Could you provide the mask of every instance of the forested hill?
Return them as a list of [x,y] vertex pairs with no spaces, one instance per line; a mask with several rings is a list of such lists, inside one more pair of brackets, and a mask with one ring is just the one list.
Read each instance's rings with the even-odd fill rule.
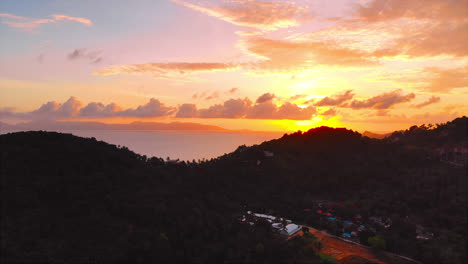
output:
[[[466,229],[467,181],[466,176],[467,118],[463,117],[441,125],[413,127],[405,131],[396,132],[384,139],[371,139],[349,130],[323,127],[287,135],[281,138],[250,147],[242,146],[232,153],[207,161],[183,163],[169,163],[159,158],[149,158],[135,154],[126,148],[66,134],[43,132],[23,132],[1,135],[2,218],[1,257],[8,262],[68,262],[199,263],[221,263],[226,260],[233,262],[284,263],[291,260],[328,263],[302,241],[285,241],[272,234],[270,226],[260,222],[253,226],[239,224],[238,217],[247,209],[283,216],[300,223],[316,227],[321,223],[318,216],[305,212],[305,208],[315,208],[317,201],[343,202],[344,206],[335,213],[344,217],[359,214],[365,219],[376,216],[392,219],[393,226],[386,229],[376,229],[374,234],[385,239],[387,250],[421,260],[425,263],[463,263],[466,257]],[[433,240],[416,240],[416,228],[422,226],[434,234]],[[367,237],[363,236],[362,243],[367,244]]]

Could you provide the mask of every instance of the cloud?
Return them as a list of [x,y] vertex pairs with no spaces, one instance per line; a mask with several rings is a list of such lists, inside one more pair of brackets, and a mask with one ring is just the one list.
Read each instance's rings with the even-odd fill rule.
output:
[[270,93],[266,93],[257,98],[256,103],[259,104],[272,101],[275,97],[275,95]]
[[311,119],[312,115],[316,113],[315,107],[310,106],[306,108],[301,108],[294,104],[287,102],[282,105],[283,106],[278,107],[270,101],[268,102],[258,103],[251,107],[247,113],[246,118],[255,119],[279,119],[302,120],[306,120]]
[[273,119],[276,114],[277,110],[277,106],[271,102],[265,102],[263,103],[259,103],[255,104],[252,108],[250,108],[247,114],[247,118],[254,119]]
[[257,98],[256,104],[249,108],[247,112],[246,118],[257,119],[282,119],[301,120],[305,120],[310,119],[312,115],[316,113],[315,107],[310,106],[306,108],[302,108],[296,105],[289,102],[284,102],[279,108],[272,102],[276,95],[270,93],[266,93]]
[[[74,17],[61,14],[57,14],[51,15],[52,19],[48,18],[42,19],[32,19],[11,14],[2,13],[0,16],[8,19],[12,19],[16,21],[14,21],[3,21],[1,22],[11,27],[18,28],[26,32],[37,33],[37,29],[41,27],[41,25],[45,24],[54,23],[58,23],[59,21],[70,22],[77,22],[89,26],[93,26],[92,21],[86,18],[78,17]],[[20,20],[22,22],[19,22],[16,20]]]
[[129,109],[117,112],[116,114],[119,116],[136,117],[155,117],[168,116],[175,112],[176,109],[173,107],[167,107],[158,100],[154,98],[151,98],[149,102],[147,104],[139,106],[135,109]]
[[[438,0],[416,1],[384,0],[375,0],[363,5],[357,5],[355,16],[357,20],[362,22],[366,25],[384,22],[387,26],[390,22],[395,25],[399,25],[400,33],[396,37],[391,46],[378,50],[374,55],[379,56],[395,56],[399,54],[405,54],[411,56],[435,56],[444,54],[461,57],[468,55],[468,49],[465,44],[468,40],[468,22],[466,19],[466,11],[468,4],[468,0],[456,0],[452,1]],[[400,24],[406,21],[410,21],[404,26]]]
[[243,99],[230,99],[224,102],[223,106],[222,117],[229,118],[239,118],[244,116],[247,112],[251,106],[252,102],[247,98]]
[[195,104],[183,104],[180,106],[179,107],[175,117],[178,118],[191,118],[198,117],[199,115],[199,113]]
[[237,88],[231,88],[231,89],[227,91],[227,93],[232,94],[233,94],[239,91],[239,89]]
[[336,115],[337,112],[336,111],[334,108],[331,108],[319,114],[321,115],[328,116],[332,116]]
[[405,1],[397,0],[374,0],[362,5],[357,5],[356,13],[359,19],[370,22],[394,20],[402,17],[414,19],[433,19],[433,18],[449,20],[454,19],[461,20],[466,19],[466,9],[468,5],[468,0],[452,0],[448,1],[444,0]]
[[42,64],[44,61],[44,57],[45,57],[44,53],[43,53],[39,54],[39,55],[36,59],[38,63]]
[[316,113],[315,107],[302,108],[289,102],[285,103],[279,107],[272,103],[274,95],[267,93],[259,97],[263,99],[253,105],[251,100],[247,98],[230,99],[221,104],[215,104],[206,108],[197,110],[196,104],[182,104],[178,109],[176,116],[178,118],[227,118],[238,119],[242,118],[249,119],[279,119],[302,120],[306,120],[310,119],[312,115]]
[[301,94],[297,94],[292,96],[288,99],[291,100],[295,100],[307,97],[307,95]]
[[424,74],[428,74],[431,76],[424,80],[428,83],[422,86],[421,89],[432,92],[448,92],[454,89],[459,88],[464,88],[468,87],[468,66],[463,67],[448,69],[443,69],[435,67],[430,67],[426,68],[421,72]]
[[418,70],[404,72],[401,74],[395,73],[387,74],[383,74],[377,78],[384,81],[391,81],[399,83],[403,85],[411,84],[411,86],[417,89],[430,92],[441,93],[448,93],[455,89],[468,88],[468,66],[463,66],[465,67],[451,68],[428,67]]
[[275,115],[273,115],[272,119],[281,119],[302,120],[306,120],[310,119],[312,115],[316,113],[316,109],[314,107],[310,106],[306,108],[301,108],[298,106],[289,102],[287,102],[282,105],[279,108]]
[[12,19],[23,20],[27,19],[27,18],[19,16],[14,15],[12,14],[4,13],[0,13],[0,17],[2,17]]
[[242,47],[252,55],[256,56],[260,60],[242,63],[197,62],[179,62],[114,65],[98,70],[92,74],[97,75],[138,74],[148,73],[153,74],[157,77],[162,77],[170,75],[181,75],[201,72],[222,71],[227,71],[242,68],[248,70],[274,72],[281,72],[302,71],[318,65],[345,66],[365,66],[378,64],[377,62],[369,57],[368,53],[340,47],[332,43],[310,42],[297,42],[260,38],[256,37],[247,39],[242,42]]
[[110,66],[93,72],[94,75],[100,75],[105,76],[109,75],[126,74],[141,74],[148,73],[153,74],[157,76],[162,76],[170,74],[188,74],[198,72],[223,71],[234,69],[238,66],[233,64],[227,63],[210,63],[202,62],[198,63],[182,62],[174,62],[172,63],[154,63],[138,64],[116,65]]
[[217,104],[210,107],[206,109],[201,109],[199,110],[199,114],[201,118],[221,118],[222,116],[223,106],[219,104]]
[[397,38],[392,42],[393,44],[381,49],[376,50],[372,55],[379,57],[390,57],[402,54],[414,57],[449,55],[457,57],[463,57],[468,55],[468,47],[464,44],[468,42],[468,21],[462,22],[432,22],[424,23],[424,27],[419,27],[412,30],[404,28],[401,37]]
[[52,120],[70,118],[75,117],[79,115],[79,111],[82,105],[82,103],[72,96],[67,101],[62,104],[55,101],[51,101],[44,104],[39,108],[30,112],[20,113],[11,112],[3,113],[3,117],[4,116],[21,119],[42,120]]
[[244,65],[254,70],[281,72],[302,71],[318,65],[343,66],[359,66],[374,65],[378,63],[371,58],[368,53],[354,49],[343,48],[333,43],[315,42],[299,42],[280,40],[276,40],[256,37],[247,39],[242,42],[242,46],[251,54],[262,60]]
[[432,104],[440,102],[440,97],[435,96],[431,96],[429,99],[419,104],[414,105],[415,108],[421,108],[426,106]]
[[91,27],[93,24],[91,20],[85,18],[79,17],[74,17],[65,15],[57,14],[53,14],[55,15],[50,15],[57,21],[71,21],[81,23]]
[[118,115],[116,114],[122,110],[123,109],[114,103],[111,103],[107,105],[97,102],[92,102],[80,109],[80,116],[83,117],[108,117]]
[[350,100],[354,97],[354,93],[352,93],[352,90],[348,90],[343,93],[334,95],[335,96],[329,97],[328,96],[322,99],[315,104],[317,106],[336,106],[341,104],[345,102],[346,101]]
[[362,100],[354,100],[350,103],[346,105],[341,105],[344,107],[349,107],[353,109],[371,108],[381,110],[391,108],[393,105],[408,102],[415,98],[415,93],[410,93],[402,96],[402,90],[396,90],[394,91],[375,96],[368,99]]
[[242,118],[246,115],[250,108],[252,103],[248,98],[242,99],[230,99],[225,101],[223,105],[219,104],[213,105],[208,108],[199,110],[199,116],[202,118]]
[[216,91],[213,92],[209,95],[204,98],[206,100],[210,100],[219,98],[219,93]]
[[157,99],[151,98],[149,102],[134,109],[123,109],[114,103],[106,105],[98,102],[92,102],[83,107],[82,103],[72,96],[67,101],[62,104],[55,101],[51,101],[44,104],[39,108],[30,112],[13,112],[12,109],[3,109],[0,112],[2,118],[12,118],[26,120],[51,120],[75,118],[79,118],[83,117],[90,118],[117,117],[140,117],[144,118],[149,117],[158,117],[171,115],[177,110],[173,107],[168,107],[163,104]]
[[3,21],[1,22],[11,27],[18,28],[26,32],[34,33],[36,32],[35,30],[39,28],[42,24],[52,23],[56,21],[49,19],[33,19],[35,20],[30,20],[27,22],[17,22],[7,21]]
[[102,57],[98,55],[100,55],[101,51],[89,51],[85,48],[79,48],[81,49],[76,49],[72,52],[68,54],[67,53],[67,58],[72,61],[74,60],[83,59],[90,61],[90,62],[95,64],[100,62],[102,61]]
[[307,9],[296,5],[290,2],[261,2],[253,0],[240,0],[227,2],[222,6],[216,6],[210,7],[192,3],[187,1],[177,0],[171,0],[174,2],[205,14],[222,20],[238,26],[246,27],[264,31],[273,31],[282,28],[286,28],[299,25],[302,20],[306,20],[311,16],[307,14]]

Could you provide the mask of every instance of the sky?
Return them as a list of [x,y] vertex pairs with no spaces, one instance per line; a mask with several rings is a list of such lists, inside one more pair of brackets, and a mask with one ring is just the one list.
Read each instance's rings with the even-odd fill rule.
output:
[[412,125],[447,122],[468,112],[468,0],[340,0],[268,1],[248,0],[194,1],[189,0],[127,1],[96,1],[76,0],[64,1],[2,0],[0,4],[0,121],[8,123],[49,121],[53,120],[96,121],[107,123],[130,123],[136,121],[161,122],[188,122],[213,125],[234,130],[277,131],[305,130],[318,126],[346,127],[358,131],[388,132],[407,128]]

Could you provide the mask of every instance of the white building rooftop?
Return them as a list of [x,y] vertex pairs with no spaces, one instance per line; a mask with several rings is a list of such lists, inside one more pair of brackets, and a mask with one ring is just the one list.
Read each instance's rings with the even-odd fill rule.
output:
[[295,224],[288,224],[284,229],[280,231],[280,234],[290,236],[296,233],[301,230],[300,226],[299,226]]

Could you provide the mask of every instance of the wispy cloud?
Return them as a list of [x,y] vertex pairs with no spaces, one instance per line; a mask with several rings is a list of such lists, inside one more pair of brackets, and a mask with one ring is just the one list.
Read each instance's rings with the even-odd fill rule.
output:
[[256,103],[259,104],[263,103],[270,102],[275,98],[275,95],[271,93],[266,93],[257,98]]
[[79,17],[75,17],[59,14],[53,14],[55,15],[50,15],[57,21],[71,21],[80,23],[84,24],[88,26],[93,26],[93,25],[92,21],[86,18]]
[[311,17],[307,13],[307,8],[299,6],[291,2],[263,2],[252,0],[239,0],[226,2],[220,6],[207,6],[186,1],[178,0],[171,0],[174,2],[205,14],[239,26],[253,28],[264,31],[270,31],[299,25],[302,20]]
[[312,42],[298,42],[282,40],[278,40],[256,37],[258,38],[248,38],[242,42],[242,46],[252,55],[257,57],[261,60],[247,65],[254,70],[265,71],[283,71],[287,72],[296,71],[302,71],[318,65],[347,66],[364,66],[377,64],[377,62],[370,57],[368,53],[357,50],[340,47],[334,43]]
[[100,56],[101,52],[102,51],[88,51],[87,49],[83,48],[79,49],[76,49],[72,52],[66,55],[68,59],[74,61],[72,60],[84,59],[90,61],[90,62],[95,64],[100,62],[104,59]]
[[229,89],[226,93],[231,94],[233,94],[239,91],[239,88],[233,88]]
[[17,28],[27,32],[33,33],[37,33],[37,29],[39,29],[43,24],[56,23],[60,21],[69,22],[76,22],[81,23],[87,26],[93,26],[92,21],[86,18],[67,16],[69,15],[57,14],[51,15],[52,18],[34,19],[18,16],[12,14],[2,13],[0,16],[12,20],[2,20],[2,24],[3,23],[11,27]]
[[318,101],[315,105],[318,106],[336,106],[341,104],[345,102],[346,101],[350,100],[354,97],[354,93],[350,90],[348,90],[344,92],[343,93],[334,95],[330,97],[328,96]]
[[325,111],[320,113],[320,115],[329,116],[333,116],[337,114],[336,110],[333,108],[331,108]]
[[4,13],[0,13],[0,17],[8,18],[13,19],[22,20],[26,20],[27,18],[21,16],[17,16],[12,14]]
[[433,92],[448,92],[454,89],[459,88],[468,88],[468,66],[464,66],[466,67],[447,69],[443,69],[435,67],[431,67],[425,68],[422,72],[431,76],[424,80],[429,83],[421,87],[422,89]]
[[426,106],[432,104],[440,102],[440,97],[435,96],[431,96],[430,98],[423,102],[418,104],[414,105],[415,108],[421,108]]
[[172,74],[189,74],[199,72],[221,71],[225,71],[234,69],[238,67],[237,65],[229,63],[212,63],[202,62],[198,63],[184,62],[174,62],[170,63],[156,63],[136,64],[118,65],[114,65],[98,70],[93,73],[95,75],[100,75],[105,76],[109,75],[126,74],[142,74],[146,73],[153,74],[156,76],[164,76]]
[[353,109],[371,108],[381,110],[387,109],[397,104],[409,102],[415,98],[415,94],[411,93],[404,95],[402,94],[402,90],[395,90],[395,91],[384,93],[367,99],[361,100],[354,100],[347,104],[341,106],[345,107],[349,107]]

